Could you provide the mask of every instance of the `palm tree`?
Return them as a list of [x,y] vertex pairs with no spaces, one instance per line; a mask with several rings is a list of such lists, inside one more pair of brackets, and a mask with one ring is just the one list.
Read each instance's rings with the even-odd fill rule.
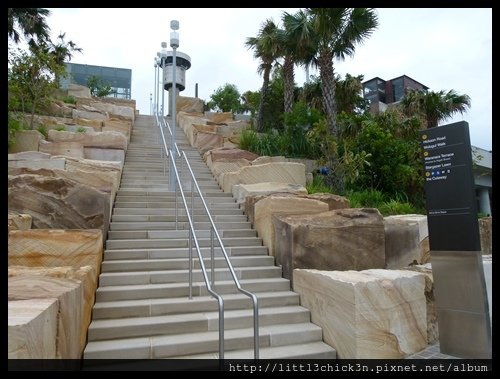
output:
[[353,76],[347,73],[346,72],[345,78],[341,80],[340,76],[336,75],[335,88],[335,96],[338,113],[345,112],[352,115],[358,109],[365,110],[366,102],[362,95],[363,83],[364,75]]
[[66,60],[71,61],[74,52],[82,53],[83,49],[78,47],[75,43],[71,40],[67,42],[64,40],[65,36],[64,32],[57,37],[59,41],[56,43],[50,42],[48,46],[48,52],[53,55],[56,63],[62,66]]
[[245,44],[250,49],[254,49],[254,57],[261,60],[261,62],[258,68],[258,73],[263,75],[263,83],[261,91],[261,95],[258,112],[256,130],[261,131],[263,130],[264,110],[264,104],[266,104],[269,82],[270,73],[273,63],[277,59],[279,52],[279,47],[278,28],[272,19],[267,19],[262,25],[256,37],[248,37]]
[[286,113],[291,112],[294,104],[294,64],[301,64],[308,65],[313,61],[315,52],[308,36],[310,32],[310,21],[306,13],[302,9],[293,15],[284,12],[282,18],[284,30],[280,30],[279,34],[284,60],[283,66],[284,76],[284,109]]
[[22,35],[26,38],[30,47],[36,47],[39,42],[50,40],[50,29],[46,22],[46,18],[50,13],[49,9],[39,8],[8,8],[8,37],[12,39],[16,44],[20,42]]
[[360,43],[369,36],[378,25],[378,19],[373,9],[369,8],[308,8],[307,12],[311,19],[312,25],[311,32],[307,37],[316,45],[317,57],[322,87],[323,104],[326,115],[327,123],[329,129],[333,136],[337,136],[337,130],[336,119],[337,109],[335,99],[335,77],[333,65],[333,58],[344,60],[346,56],[353,56],[356,45]]
[[434,91],[425,92],[414,90],[410,90],[401,100],[400,104],[405,114],[410,115],[421,115],[425,120],[427,129],[438,126],[439,122],[450,118],[457,113],[463,114],[471,105],[471,99],[467,94],[459,95],[455,90],[432,92]]

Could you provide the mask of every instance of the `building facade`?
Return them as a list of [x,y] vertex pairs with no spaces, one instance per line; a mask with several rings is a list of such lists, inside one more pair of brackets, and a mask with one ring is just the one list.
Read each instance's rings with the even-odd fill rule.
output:
[[413,90],[427,91],[429,88],[421,83],[405,75],[386,81],[378,77],[376,77],[363,83],[363,96],[369,103],[371,112],[377,113],[385,111],[390,104],[399,102],[410,89]]
[[[399,102],[409,90],[428,91],[428,87],[406,75],[403,75],[387,81],[377,77],[363,82],[363,96],[369,102],[370,112],[377,113],[383,112],[390,106]],[[473,162],[474,164],[473,169],[478,212],[487,215],[492,215],[491,205],[492,193],[492,151],[488,151],[471,145]]]
[[108,96],[118,98],[131,99],[131,87],[132,69],[100,66],[71,63],[65,63],[67,73],[69,74],[68,77],[61,80],[61,88],[67,88],[69,83],[73,83],[86,86],[88,78],[92,76],[96,76],[100,78],[105,85],[110,85],[114,92]]

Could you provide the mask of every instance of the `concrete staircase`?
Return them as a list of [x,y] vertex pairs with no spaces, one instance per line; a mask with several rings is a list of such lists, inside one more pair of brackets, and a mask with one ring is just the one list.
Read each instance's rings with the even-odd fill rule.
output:
[[[88,331],[88,342],[84,354],[84,359],[105,358],[147,359],[152,358],[218,358],[218,309],[216,300],[209,296],[204,284],[198,260],[194,259],[193,282],[193,300],[188,300],[188,226],[186,214],[179,199],[178,230],[175,224],[175,196],[168,188],[156,135],[152,116],[138,116],[132,131],[131,142],[127,151],[120,189],[117,194],[107,241],[91,324]],[[177,129],[178,148],[186,152],[243,288],[256,293],[259,300],[260,359],[335,358],[335,350],[322,342],[322,329],[310,322],[310,312],[299,304],[299,295],[291,291],[289,281],[281,277],[281,268],[274,266],[274,258],[270,256],[230,194],[221,191],[199,153],[188,144],[182,130]],[[225,359],[253,359],[253,314],[250,299],[236,291],[219,248],[216,247],[215,290],[223,296],[225,303]],[[210,267],[210,239],[209,224],[200,203],[199,198],[195,197],[194,223],[206,265]],[[181,181],[189,179],[184,171]]]

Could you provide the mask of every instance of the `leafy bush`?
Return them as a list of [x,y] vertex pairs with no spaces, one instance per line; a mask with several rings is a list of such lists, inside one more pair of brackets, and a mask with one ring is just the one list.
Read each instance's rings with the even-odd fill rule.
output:
[[63,125],[59,125],[61,126],[57,126],[54,130],[59,131],[66,131],[66,127]]
[[18,113],[12,112],[8,112],[8,147],[11,147],[14,143],[14,137],[16,132],[22,130],[27,129],[28,127],[23,118],[19,117]]
[[81,127],[81,126],[77,128],[76,131],[77,132],[82,133],[86,133],[87,129],[83,127]]

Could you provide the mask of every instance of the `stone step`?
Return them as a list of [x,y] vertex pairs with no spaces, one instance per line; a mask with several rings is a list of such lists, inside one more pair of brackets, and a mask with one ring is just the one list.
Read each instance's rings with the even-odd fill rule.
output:
[[[84,354],[84,359],[113,359],[134,358],[138,359],[161,358],[171,358],[185,355],[212,352],[218,352],[218,342],[219,334],[217,330],[201,333],[188,333],[174,336],[168,335],[148,337],[129,338],[109,341],[93,341],[88,344]],[[259,344],[261,351],[271,346],[280,347],[291,343],[304,344],[315,342],[322,337],[322,329],[312,323],[297,323],[290,325],[270,325],[259,328]],[[249,349],[253,352],[254,336],[253,328],[225,330],[224,339],[224,349],[227,354],[236,350]],[[141,346],[141,353],[137,357],[137,346]]]
[[[188,247],[188,239],[184,238],[177,238],[163,239],[159,238],[157,239],[134,239],[112,240],[108,240],[106,243],[107,250],[120,249],[132,249],[155,248],[179,248]],[[222,238],[222,241],[225,247],[238,246],[262,246],[262,239],[255,237],[238,237],[234,238]],[[211,242],[210,238],[198,238],[198,243],[200,247],[205,247],[210,246]]]
[[[132,231],[108,231],[108,240],[131,239],[154,239],[185,238],[189,238],[189,230],[165,230],[167,231],[159,230],[136,230]],[[235,229],[231,230],[223,230],[219,231],[219,235],[223,238],[254,237],[258,236],[256,230],[247,229]],[[196,230],[196,234],[198,238],[211,238],[211,230]],[[215,236],[214,237],[214,241],[216,241]]]
[[[116,286],[100,286],[96,292],[96,302],[125,300],[146,299],[170,297],[181,297],[189,295],[189,285],[186,278],[186,283],[172,283]],[[240,281],[242,288],[252,292],[290,291],[290,284],[287,279],[279,278],[264,278],[262,279],[245,279]],[[216,293],[222,294],[235,293],[237,292],[233,281],[222,281],[215,284]],[[206,296],[208,293],[204,282],[193,282],[192,291],[193,296]]]
[[[259,352],[261,359],[277,360],[306,359],[336,359],[336,350],[322,342],[311,342],[309,343],[303,343],[263,348]],[[254,353],[253,348],[252,349],[228,351],[225,355],[223,359],[246,360],[254,359]],[[178,359],[218,359],[218,352],[208,353],[192,355],[177,356]]]
[[[133,271],[146,270],[166,270],[187,269],[189,266],[189,260],[187,257],[183,258],[137,259],[109,259],[106,253],[105,259],[102,263],[101,273],[108,272],[123,272],[127,270]],[[274,267],[274,258],[269,256],[258,256],[244,257],[232,256],[231,261],[234,268],[245,267]],[[221,255],[215,257],[214,264],[216,268],[226,268],[227,264]],[[197,255],[193,255],[193,267],[197,270],[200,266]],[[208,256],[204,260],[206,267],[210,267],[211,262]]]
[[[187,297],[179,298],[166,298],[114,301],[104,302],[96,302],[93,311],[93,319],[108,319],[128,317],[143,317],[173,314],[194,313],[218,310],[218,302],[211,296],[198,296],[191,299]],[[299,305],[300,299],[299,295],[291,291],[278,291],[276,292],[263,292],[256,294],[258,300],[259,308],[294,305],[295,306]],[[242,309],[252,309],[252,300],[247,296],[240,293],[223,295],[225,310]]]
[[[155,199],[155,201],[170,201],[174,202],[176,197],[175,192],[159,192],[153,193],[146,191],[120,190],[117,192],[116,199],[118,201],[132,201],[136,202],[141,199],[148,198]],[[210,201],[214,198],[224,198],[230,202],[235,202],[231,194],[222,192],[220,189],[215,191],[206,191],[203,195],[206,202]],[[190,191],[185,194],[186,199],[191,199],[191,195]],[[194,196],[194,200],[200,200],[199,194],[195,193]],[[178,201],[182,200],[179,192],[177,196]]]
[[[188,248],[157,248],[151,249],[140,248],[136,249],[121,249],[105,250],[104,256],[106,260],[125,259],[125,260],[134,259],[168,259],[187,258],[189,255]],[[224,247],[229,257],[240,257],[244,256],[257,257],[265,256],[268,257],[268,248],[265,246],[235,246],[231,247]],[[204,258],[210,257],[210,247],[200,247],[201,253]],[[222,256],[220,247],[214,246],[215,257],[220,257]],[[197,256],[195,250],[193,249],[195,256]],[[275,257],[269,257],[273,259]]]
[[[143,229],[152,230],[175,230],[177,225],[179,230],[184,229],[189,229],[189,225],[188,222],[182,222],[176,225],[175,221],[173,222],[150,221],[146,222],[137,222],[110,222],[110,230],[145,230]],[[246,221],[238,222],[221,222],[215,221],[215,224],[218,230],[239,229],[250,228],[250,222]],[[195,221],[194,226],[195,230],[208,230],[212,227],[208,221],[202,222]]]
[[[170,214],[175,213],[175,208],[168,207],[162,208],[124,208],[121,207],[113,209],[113,215],[159,215]],[[209,212],[213,215],[243,215],[242,210],[234,203],[234,207],[228,208],[223,208],[213,209]],[[194,215],[206,214],[205,209],[200,205],[194,208]],[[184,215],[187,213],[183,207],[178,209],[178,215]],[[191,215],[191,209],[190,212]]]
[[[191,313],[184,314],[126,318],[98,320],[92,320],[88,330],[88,340],[93,341],[122,338],[166,334],[176,334],[213,331],[218,330],[218,311]],[[265,326],[279,324],[305,323],[310,321],[310,311],[300,306],[286,306],[284,307],[272,307],[259,309],[259,326]],[[241,328],[250,328],[253,324],[253,310],[229,310],[224,312],[224,326],[225,330]]]
[[[175,222],[175,221],[182,222],[188,222],[188,219],[187,215],[178,214],[176,219],[174,210],[170,215],[125,215],[113,214],[111,220],[111,221],[116,222],[143,222],[152,221]],[[244,215],[212,215],[212,219],[216,222],[245,222],[248,218]],[[192,222],[199,222],[208,221],[207,215],[200,214],[198,215],[195,214],[192,218]]]
[[[156,268],[150,271],[135,271],[139,269],[135,268],[134,269],[121,272],[104,272],[99,275],[99,284],[103,286],[111,286],[134,285],[147,284],[176,283],[188,280],[189,270],[163,270]],[[281,277],[281,268],[275,266],[267,267],[245,267],[233,268],[238,280],[246,279],[269,278]],[[226,268],[216,268],[214,271],[216,282],[233,280],[230,271]],[[200,269],[192,269],[193,281],[200,281],[205,280]],[[207,265],[207,272],[208,278],[212,280],[210,265]]]

